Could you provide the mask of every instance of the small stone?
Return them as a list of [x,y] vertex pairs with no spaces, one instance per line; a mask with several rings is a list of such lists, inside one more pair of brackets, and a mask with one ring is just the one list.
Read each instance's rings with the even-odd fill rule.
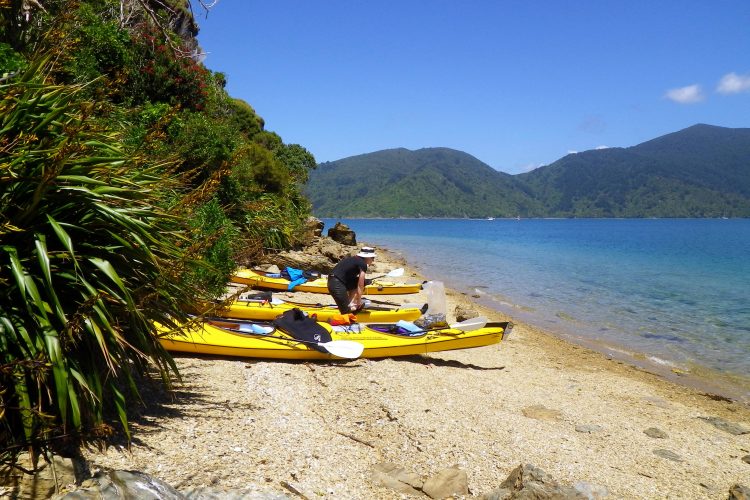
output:
[[735,484],[730,488],[729,493],[728,500],[750,500],[750,488],[740,484]]
[[750,455],[746,455],[742,457],[742,461],[746,463],[750,464]]
[[645,434],[650,437],[660,439],[666,439],[668,436],[665,432],[655,427],[652,427],[645,430],[644,431]]
[[680,455],[672,451],[664,449],[654,449],[653,453],[663,458],[678,462],[682,462],[683,461]]
[[561,419],[561,412],[557,410],[547,408],[542,405],[532,405],[534,406],[527,407],[522,410],[523,415],[529,418],[540,420],[553,421]]
[[575,430],[580,433],[592,433],[599,432],[603,429],[602,426],[594,424],[582,424],[577,426],[576,425]]
[[750,430],[747,429],[739,425],[725,420],[718,417],[697,417],[708,422],[717,428],[728,433],[735,435],[740,435],[749,434]]
[[648,397],[643,397],[643,400],[649,403],[654,406],[667,409],[671,407],[670,406],[669,402],[662,398],[656,397],[646,396]]

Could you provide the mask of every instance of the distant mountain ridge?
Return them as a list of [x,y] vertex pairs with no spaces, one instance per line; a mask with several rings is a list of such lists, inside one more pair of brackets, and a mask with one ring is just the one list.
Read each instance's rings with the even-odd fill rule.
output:
[[314,214],[323,217],[685,217],[750,217],[750,128],[727,128],[700,124],[630,147],[587,151],[568,155],[551,164],[523,174],[511,175],[495,170],[469,154],[447,148],[428,148],[412,151],[403,148],[384,150],[320,164],[312,173],[305,191],[312,203]]

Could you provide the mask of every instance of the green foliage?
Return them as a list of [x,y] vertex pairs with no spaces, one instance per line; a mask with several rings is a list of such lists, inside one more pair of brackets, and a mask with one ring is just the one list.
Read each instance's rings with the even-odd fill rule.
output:
[[235,163],[231,175],[241,186],[259,186],[262,190],[277,193],[282,192],[288,185],[290,181],[289,173],[282,162],[278,160],[272,152],[258,144],[253,143],[247,145],[235,159]]
[[[175,57],[173,48],[164,41],[162,34],[149,27],[145,27],[133,40],[136,52],[134,67],[129,70],[127,81],[128,96],[132,104],[141,104],[148,101],[155,102],[164,102],[187,109],[198,111],[205,109],[209,95],[209,85],[214,84],[211,72],[188,56]],[[180,49],[188,52],[187,46]],[[180,44],[177,39],[173,44]]]
[[314,156],[305,148],[297,144],[290,145],[281,145],[275,152],[276,157],[285,165],[295,182],[301,184],[305,184],[309,178],[309,172],[317,167]]
[[254,109],[246,102],[240,99],[230,99],[228,103],[231,111],[231,118],[235,125],[248,139],[252,139],[255,135],[262,131],[264,127],[264,121],[256,113]]
[[91,81],[103,75],[108,75],[111,80],[116,80],[117,76],[131,67],[133,63],[133,54],[130,34],[116,23],[114,19],[107,20],[89,4],[84,3],[79,7],[78,16],[79,22],[73,24],[74,28],[70,35],[72,39],[72,52],[67,55],[67,64],[65,69],[71,74],[72,81],[82,83]]
[[228,122],[213,119],[205,113],[193,112],[184,112],[173,119],[167,130],[168,136],[165,146],[173,153],[179,157],[180,164],[179,169],[189,180],[191,186],[196,187],[209,178],[232,158],[240,140],[238,133]]
[[38,63],[13,83],[0,86],[2,126],[0,137],[0,345],[0,434],[4,449],[43,446],[60,435],[89,437],[105,432],[104,407],[113,406],[127,432],[126,393],[138,397],[133,378],[154,366],[166,381],[175,367],[158,341],[156,322],[171,326],[185,316],[181,308],[189,304],[195,292],[177,284],[175,279],[184,267],[184,236],[178,219],[160,210],[159,187],[164,181],[157,168],[136,164],[120,149],[120,136],[92,116],[97,104],[81,100],[82,87],[46,84],[39,75],[48,72]]
[[23,57],[12,48],[9,44],[0,42],[0,78],[5,78],[9,74],[25,68],[25,61]]
[[226,289],[226,284],[235,268],[235,258],[241,245],[239,232],[224,211],[215,197],[200,206],[195,210],[190,224],[193,229],[192,237],[199,247],[204,260],[208,265],[191,269],[185,277],[184,282],[203,289],[208,296],[216,297],[222,295]]

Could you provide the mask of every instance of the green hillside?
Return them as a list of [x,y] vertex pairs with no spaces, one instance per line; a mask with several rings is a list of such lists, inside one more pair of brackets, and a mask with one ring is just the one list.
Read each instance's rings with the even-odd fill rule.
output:
[[549,216],[602,217],[689,217],[750,216],[750,129],[731,129],[706,125],[695,126],[631,147],[589,151],[568,155],[550,165],[516,176],[544,206],[544,213]]
[[497,171],[466,153],[445,148],[433,148],[411,151],[404,149],[387,150],[320,164],[312,174],[305,192],[311,201],[315,215],[326,217],[511,217],[518,215],[526,217],[750,217],[750,129],[732,129],[707,125],[695,126],[631,147],[588,151],[568,155],[553,163],[530,172],[513,176]]
[[537,211],[537,204],[525,193],[524,188],[510,175],[498,172],[470,155],[446,148],[428,148],[415,151],[404,149],[392,149],[321,164],[311,175],[306,191],[317,216],[400,217],[505,217],[530,214]]

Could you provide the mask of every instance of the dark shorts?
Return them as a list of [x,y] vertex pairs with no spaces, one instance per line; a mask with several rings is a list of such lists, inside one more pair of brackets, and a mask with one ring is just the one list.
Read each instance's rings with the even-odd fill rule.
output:
[[329,293],[333,298],[340,312],[344,314],[351,312],[349,306],[350,301],[347,289],[341,280],[332,275],[328,276],[327,286]]

